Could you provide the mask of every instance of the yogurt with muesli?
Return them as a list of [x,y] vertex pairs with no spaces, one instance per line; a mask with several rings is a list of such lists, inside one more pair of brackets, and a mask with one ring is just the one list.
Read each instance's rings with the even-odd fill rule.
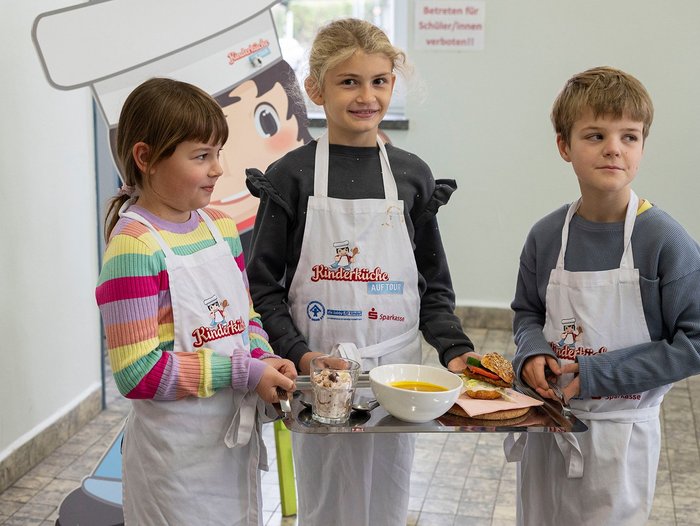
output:
[[330,424],[343,423],[347,420],[350,414],[354,390],[352,373],[344,370],[324,369],[311,374],[312,385],[314,396],[312,418],[320,422]]

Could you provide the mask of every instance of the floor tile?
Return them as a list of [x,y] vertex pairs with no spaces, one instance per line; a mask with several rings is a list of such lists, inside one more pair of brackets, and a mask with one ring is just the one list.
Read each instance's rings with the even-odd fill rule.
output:
[[451,526],[454,522],[454,515],[452,514],[435,513],[427,512],[421,512],[417,522],[417,526]]
[[3,492],[0,496],[0,503],[4,501],[9,501],[21,503],[25,503],[29,501],[33,496],[37,494],[39,490],[36,488],[25,488],[13,486]]
[[[492,521],[490,517],[477,517],[462,515],[458,515],[455,517],[454,524],[456,526],[492,526]],[[511,524],[507,526],[513,526]]]
[[13,518],[18,519],[38,520],[42,521],[48,518],[56,508],[56,505],[53,505],[30,501],[13,514]]

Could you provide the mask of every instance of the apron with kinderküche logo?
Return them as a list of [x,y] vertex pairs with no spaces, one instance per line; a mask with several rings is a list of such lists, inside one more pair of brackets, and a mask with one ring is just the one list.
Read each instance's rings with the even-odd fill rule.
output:
[[[328,172],[329,152],[328,135],[324,134],[317,142],[314,178],[314,195],[309,197],[303,243],[298,264],[289,291],[290,311],[295,324],[305,337],[310,350],[328,354],[336,347],[343,356],[359,361],[365,371],[384,363],[421,363],[421,346],[418,328],[420,305],[417,267],[404,216],[404,203],[398,199],[398,192],[383,142],[378,139],[385,199],[341,199],[328,197]],[[408,488],[415,441],[413,434],[365,434],[324,436],[293,434],[299,505],[299,523],[311,525],[332,524],[336,526],[394,526],[405,521],[408,499]],[[337,475],[348,483],[328,482],[340,465],[343,471]]]
[[[584,399],[576,398],[569,400],[573,413],[587,425],[590,430],[580,433],[522,434],[516,442],[511,434],[504,443],[508,461],[520,461],[517,472],[520,494],[517,512],[519,525],[550,525],[558,524],[636,526],[646,522],[652,506],[660,447],[659,406],[670,386],[663,386],[641,393]],[[650,341],[641,298],[638,270],[634,266],[631,240],[639,202],[637,196],[631,192],[624,225],[624,247],[620,268],[605,271],[573,272],[564,269],[570,222],[580,204],[580,200],[570,206],[563,226],[561,248],[556,268],[551,271],[546,294],[546,318],[543,334],[563,365],[573,362],[577,356],[609,352]],[[574,375],[563,375],[559,380],[559,386],[566,386]]]
[[[173,401],[134,400],[125,428],[123,447],[124,514],[128,524],[193,524],[255,526],[262,525],[259,469],[267,469],[266,450],[260,434],[260,415],[265,408],[255,392],[222,388],[209,398],[188,397]],[[168,276],[174,327],[174,352],[189,352],[201,347],[230,357],[236,349],[249,352],[248,321],[249,307],[247,290],[241,273],[222,234],[205,211],[196,210],[215,239],[216,244],[187,256],[176,255],[158,230],[143,216],[127,208],[128,202],[119,213],[145,225],[163,250]],[[231,516],[232,512],[240,512],[240,516]]]

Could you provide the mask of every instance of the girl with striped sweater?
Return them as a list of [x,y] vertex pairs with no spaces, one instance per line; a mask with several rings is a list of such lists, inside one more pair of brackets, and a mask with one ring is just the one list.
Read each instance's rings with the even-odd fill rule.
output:
[[208,94],[190,84],[162,78],[148,80],[135,89],[125,101],[119,120],[116,149],[124,184],[110,205],[104,230],[108,241],[96,294],[104,322],[111,366],[119,391],[133,402],[126,425],[123,448],[124,515],[127,524],[164,524],[261,525],[260,468],[266,469],[266,455],[259,428],[269,402],[279,402],[278,391],[293,392],[296,370],[291,362],[274,356],[250,297],[241,244],[235,224],[227,215],[207,207],[217,180],[222,174],[219,152],[228,135],[226,120],[219,106]]

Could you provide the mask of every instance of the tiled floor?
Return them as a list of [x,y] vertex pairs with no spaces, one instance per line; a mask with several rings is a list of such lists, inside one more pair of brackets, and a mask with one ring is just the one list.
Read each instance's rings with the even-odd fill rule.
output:
[[[503,434],[421,434],[418,439],[412,475],[409,520],[409,525],[507,526],[515,523],[515,465],[505,463],[502,451]],[[111,382],[108,388],[108,408],[72,438],[0,496],[0,525],[54,525],[57,515],[57,507],[63,499],[93,468],[119,430],[129,404],[117,394]],[[698,443],[700,428],[700,378],[696,377],[678,383],[666,397],[662,407],[662,450],[652,519],[649,524],[655,526],[700,525],[700,457]],[[298,525],[294,517],[282,518],[280,509],[272,425],[266,425],[264,433],[271,459],[272,470],[263,475],[265,525]],[[467,329],[480,352],[498,351],[511,357],[514,350],[509,331],[481,329]],[[426,348],[423,355],[426,363],[437,363],[436,352]]]

